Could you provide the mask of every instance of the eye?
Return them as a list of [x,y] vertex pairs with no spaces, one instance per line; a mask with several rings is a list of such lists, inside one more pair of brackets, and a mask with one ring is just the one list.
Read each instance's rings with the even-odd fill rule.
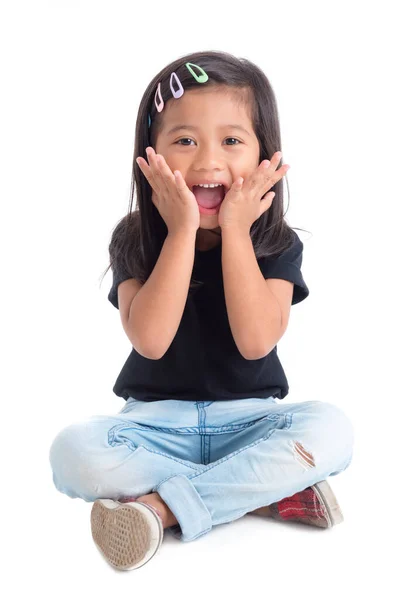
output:
[[179,144],[180,142],[184,140],[187,140],[194,141],[189,138],[182,138],[176,142],[176,144],[183,145],[187,145],[185,144]]
[[[187,144],[179,144],[184,140],[194,141],[190,138],[182,138],[176,142],[175,143],[180,145],[187,146]],[[234,140],[238,142],[238,144],[227,144],[230,145],[238,145],[242,143],[241,141],[236,138],[230,137],[232,138],[225,138],[229,140]]]

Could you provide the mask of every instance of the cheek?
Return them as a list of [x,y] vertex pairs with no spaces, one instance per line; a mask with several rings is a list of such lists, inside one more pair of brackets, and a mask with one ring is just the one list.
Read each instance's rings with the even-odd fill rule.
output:
[[182,174],[185,179],[186,173],[188,170],[188,161],[183,157],[176,154],[178,153],[170,153],[163,155],[165,159],[167,164],[171,170],[172,174],[175,170],[179,170]]
[[247,169],[249,168],[244,168],[236,170],[235,171],[232,175],[232,184],[236,182],[241,177],[243,178],[243,182],[242,185],[243,185],[250,180],[249,179],[254,171]]

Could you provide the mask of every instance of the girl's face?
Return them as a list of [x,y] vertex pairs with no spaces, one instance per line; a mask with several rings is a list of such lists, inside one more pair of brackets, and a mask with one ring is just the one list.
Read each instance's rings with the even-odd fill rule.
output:
[[[206,180],[224,182],[229,190],[240,175],[245,179],[259,166],[259,142],[253,129],[248,106],[238,100],[233,91],[218,89],[192,89],[185,92],[181,98],[168,100],[161,114],[162,124],[156,142],[155,149],[156,153],[162,154],[172,172],[178,168],[190,189],[196,183]],[[200,213],[200,228],[220,231],[218,224],[218,214],[208,215]]]

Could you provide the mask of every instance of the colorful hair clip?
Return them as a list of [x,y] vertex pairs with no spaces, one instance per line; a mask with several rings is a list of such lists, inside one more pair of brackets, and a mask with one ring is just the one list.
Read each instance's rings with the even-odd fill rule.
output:
[[[171,73],[171,76],[169,80],[169,86],[174,97],[175,98],[179,98],[183,95],[185,90],[184,90],[182,85],[177,74],[175,73]],[[176,83],[178,84],[178,89],[176,92],[172,86],[172,78],[175,76]]]
[[[199,83],[205,83],[209,78],[206,72],[200,66],[193,63],[188,62],[184,64],[195,79]],[[180,98],[184,94],[184,90],[181,82],[175,72],[173,72],[170,77],[169,85],[174,98]],[[157,88],[154,98],[154,102],[156,106],[158,113],[162,111],[164,107],[164,102],[161,93],[161,82],[159,82]],[[178,86],[178,90],[174,90],[173,85],[173,81],[174,77]],[[196,74],[192,67],[194,67],[200,71],[200,75]],[[149,119],[148,128],[151,124],[150,114]],[[157,102],[157,94],[159,98],[159,102]]]
[[[160,112],[163,110],[164,106],[164,102],[161,95],[161,82],[159,82],[157,88],[155,95],[154,101],[158,112]],[[157,94],[158,94],[160,99],[160,103],[158,105],[157,102]]]
[[[199,84],[200,83],[204,83],[208,80],[208,76],[206,72],[199,66],[193,63],[187,62],[189,63],[185,63],[185,65],[189,71]],[[191,66],[196,67],[202,73],[200,76],[196,75],[196,74],[191,67]]]

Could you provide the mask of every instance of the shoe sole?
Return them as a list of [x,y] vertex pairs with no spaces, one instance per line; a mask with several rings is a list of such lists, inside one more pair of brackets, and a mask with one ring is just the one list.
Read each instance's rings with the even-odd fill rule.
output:
[[159,517],[151,508],[138,502],[130,503],[123,503],[108,499],[99,499],[94,502],[91,513],[91,529],[94,542],[106,560],[114,567],[121,570],[130,570],[139,568],[148,562],[158,551],[163,540],[163,526]]
[[344,520],[343,514],[341,510],[336,497],[328,482],[325,480],[310,486],[314,491],[318,498],[320,502],[326,509],[327,513],[328,527],[331,527],[340,523]]

